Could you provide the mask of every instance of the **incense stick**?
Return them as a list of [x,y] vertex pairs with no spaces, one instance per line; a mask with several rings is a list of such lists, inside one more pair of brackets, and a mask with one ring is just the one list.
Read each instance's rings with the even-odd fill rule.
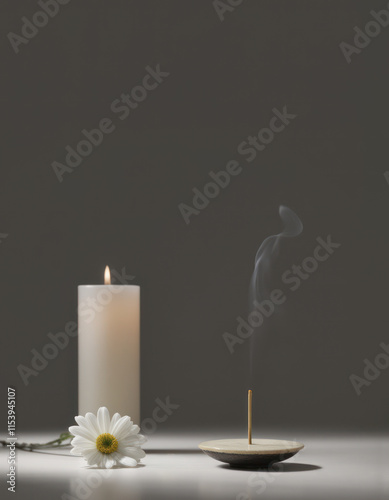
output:
[[251,445],[252,443],[252,390],[249,390],[248,393],[248,444]]

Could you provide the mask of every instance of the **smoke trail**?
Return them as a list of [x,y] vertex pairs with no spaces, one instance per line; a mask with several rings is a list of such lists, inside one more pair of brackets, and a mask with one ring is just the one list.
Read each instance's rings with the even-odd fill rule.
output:
[[[285,206],[280,206],[279,210],[279,214],[284,225],[284,229],[281,233],[267,237],[263,242],[256,253],[254,269],[251,279],[249,291],[249,311],[253,310],[255,301],[260,302],[268,298],[271,291],[269,284],[271,276],[272,264],[273,259],[279,254],[279,245],[282,238],[286,238],[298,236],[303,231],[303,225],[300,219],[292,210]],[[252,373],[254,343],[254,339],[258,337],[259,327],[253,333],[250,340],[250,370]]]

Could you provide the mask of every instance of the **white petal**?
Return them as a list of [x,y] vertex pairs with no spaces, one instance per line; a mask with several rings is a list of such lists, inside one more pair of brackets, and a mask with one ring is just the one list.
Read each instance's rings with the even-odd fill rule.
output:
[[89,427],[96,435],[97,436],[100,434],[98,425],[97,418],[93,413],[89,412],[87,414],[86,412],[85,418],[87,422]]
[[97,420],[100,433],[108,433],[110,428],[110,417],[108,409],[105,407],[101,407],[98,409],[97,416]]
[[116,465],[116,461],[114,457],[113,458],[111,454],[106,454],[105,457],[105,467],[109,469]]
[[98,458],[96,464],[99,468],[106,468],[105,461],[105,455],[100,453]]
[[101,466],[102,454],[97,450],[89,452],[88,452],[84,454],[84,457],[87,461],[88,465],[96,465],[100,467]]
[[77,436],[72,439],[71,444],[72,446],[85,447],[87,448],[96,446],[96,440],[91,441],[93,440],[86,439],[80,436]]
[[113,430],[117,422],[120,420],[121,416],[119,413],[115,413],[112,418],[111,420],[109,432],[110,433],[112,434],[113,432]]
[[126,466],[133,467],[137,465],[137,461],[136,460],[132,458],[127,456],[122,456],[124,457],[121,457],[119,461],[120,461],[121,464]]
[[72,448],[70,452],[72,453],[70,454],[79,455],[84,455],[85,452],[89,450],[85,450],[82,448],[75,447],[73,448]]
[[70,427],[69,428],[69,432],[75,436],[80,436],[93,442],[96,438],[91,432],[83,427],[76,426],[72,426]]
[[122,455],[117,451],[110,454],[112,455],[110,455],[115,461],[115,465],[120,465],[120,459]]
[[120,440],[120,445],[124,447],[129,446],[137,446],[141,444],[141,443],[139,440],[137,435],[130,435]]
[[120,445],[125,447],[128,446],[135,446],[139,447],[144,444],[147,440],[143,435],[137,434],[139,435],[131,435],[121,440],[120,441]]
[[121,417],[114,427],[112,431],[112,434],[119,440],[123,439],[129,435],[131,434],[132,422],[130,418],[131,417],[125,416]]
[[137,437],[139,441],[139,444],[143,444],[147,442],[147,438],[143,435],[142,434],[138,434]]
[[82,451],[78,448],[72,448],[70,451],[71,454],[74,455],[79,455],[77,456],[83,455],[83,451]]
[[94,451],[96,450],[96,446],[91,445],[86,447],[87,446],[79,446],[75,445],[72,449],[73,452],[73,450],[77,450],[77,452],[75,451],[75,453],[78,453],[84,454],[85,452]]
[[84,427],[86,429],[91,431],[92,430],[88,424],[88,423],[85,417],[80,415],[80,416],[73,417],[75,418],[75,420],[80,427]]

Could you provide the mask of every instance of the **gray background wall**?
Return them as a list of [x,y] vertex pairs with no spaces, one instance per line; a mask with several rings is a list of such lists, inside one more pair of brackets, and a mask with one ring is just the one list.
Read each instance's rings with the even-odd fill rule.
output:
[[[244,1],[221,22],[210,0],[122,1],[87,0],[70,2],[15,55],[6,35],[11,31],[20,34],[22,15],[30,19],[38,9],[37,2],[4,0],[1,4],[2,114],[2,154],[0,188],[0,232],[9,236],[0,240],[2,324],[0,366],[4,401],[8,384],[17,387],[19,429],[66,428],[77,411],[77,345],[76,338],[25,387],[16,366],[31,364],[31,349],[42,350],[49,332],[60,332],[68,321],[76,319],[77,284],[101,283],[104,265],[133,274],[142,291],[142,416],[151,416],[155,398],[169,397],[181,406],[159,429],[179,428],[244,427],[245,393],[250,385],[255,391],[255,422],[258,429],[265,426],[364,430],[384,428],[389,415],[387,369],[358,398],[349,380],[351,374],[363,375],[363,359],[373,359],[381,350],[379,342],[389,342],[387,327],[388,235],[389,186],[383,175],[387,169],[388,91],[387,47],[389,32],[385,30],[347,64],[338,44],[353,41],[355,25],[363,28],[371,18],[369,11],[387,7],[384,1]],[[255,366],[251,379],[248,371],[249,341],[229,353],[222,338],[223,331],[234,333],[237,316],[247,314],[247,294],[255,252],[264,238],[282,230],[277,207],[283,203],[297,212],[304,223],[304,234],[284,245],[272,269],[275,287],[283,271],[312,254],[317,236],[330,236],[342,246],[289,297],[281,313],[269,320],[264,341],[254,354]],[[103,117],[111,117],[117,129],[60,184],[50,164],[55,160],[63,162],[67,145],[75,146],[82,137],[81,130],[94,128]],[[209,170],[219,171],[235,158],[244,170],[187,226],[178,209],[178,203],[191,203],[193,187],[202,188],[209,180]],[[140,82],[147,66],[159,65],[171,75],[123,122],[109,110],[111,102]],[[297,116],[251,164],[236,151],[240,142],[269,124],[273,108],[286,107]]]

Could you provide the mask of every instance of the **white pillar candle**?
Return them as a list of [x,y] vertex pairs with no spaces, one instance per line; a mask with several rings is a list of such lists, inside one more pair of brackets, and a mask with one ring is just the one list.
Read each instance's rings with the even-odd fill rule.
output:
[[105,269],[105,285],[82,285],[78,287],[78,359],[79,381],[78,410],[80,415],[90,412],[96,413],[99,407],[106,406],[112,415],[116,412],[122,415],[129,415],[135,423],[140,424],[140,287],[133,285],[110,285],[109,267]]

